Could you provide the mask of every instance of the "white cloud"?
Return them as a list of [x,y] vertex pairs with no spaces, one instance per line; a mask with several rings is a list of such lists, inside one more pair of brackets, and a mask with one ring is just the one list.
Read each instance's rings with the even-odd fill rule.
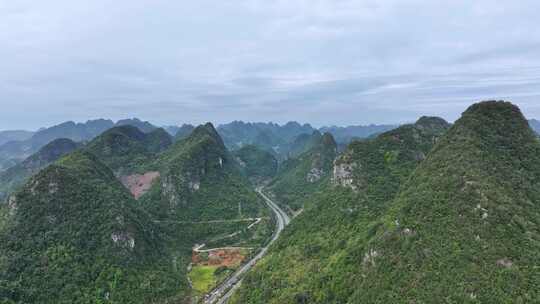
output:
[[[540,26],[537,15],[540,2],[531,0],[520,1],[462,0],[451,1],[409,0],[366,1],[356,0],[276,0],[186,1],[158,0],[32,1],[28,0],[10,1],[0,0],[0,129],[27,126],[31,128],[75,118],[140,116],[161,123],[210,120],[221,122],[233,119],[286,121],[296,119],[322,124],[346,124],[411,120],[422,114],[436,114],[454,117],[463,110],[462,105],[478,98],[511,98],[530,112],[528,116],[540,116],[540,108],[534,104],[540,92]],[[43,109],[30,120],[26,113],[33,108]]]

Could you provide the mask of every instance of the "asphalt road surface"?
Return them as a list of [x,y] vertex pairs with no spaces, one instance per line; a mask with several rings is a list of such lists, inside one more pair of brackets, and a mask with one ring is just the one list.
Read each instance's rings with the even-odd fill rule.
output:
[[276,229],[272,238],[268,244],[260,250],[260,252],[249,261],[241,267],[230,277],[214,289],[205,297],[204,302],[206,304],[225,304],[232,295],[235,290],[240,286],[242,277],[246,273],[267,253],[268,249],[279,237],[282,231],[290,221],[290,217],[276,204],[267,196],[262,191],[262,187],[255,189],[263,198],[268,207],[273,211],[276,217]]

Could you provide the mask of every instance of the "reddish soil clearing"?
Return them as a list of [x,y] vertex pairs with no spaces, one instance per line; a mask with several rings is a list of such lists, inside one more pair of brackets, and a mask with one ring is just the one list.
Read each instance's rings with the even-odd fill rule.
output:
[[240,265],[246,258],[244,254],[238,249],[219,249],[207,252],[208,258],[203,257],[204,253],[193,252],[192,258],[192,262],[194,265],[213,266],[220,266],[235,267]]
[[160,173],[155,171],[150,171],[142,175],[138,174],[135,174],[127,176],[122,176],[120,180],[125,187],[129,189],[133,196],[137,199],[147,192],[151,187],[153,182],[156,178],[160,177]]

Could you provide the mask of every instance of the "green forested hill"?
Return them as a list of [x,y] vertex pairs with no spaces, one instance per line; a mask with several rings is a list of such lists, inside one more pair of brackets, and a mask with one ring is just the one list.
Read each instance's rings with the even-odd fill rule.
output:
[[[185,260],[191,256],[191,249],[194,244],[208,244],[209,248],[236,245],[255,248],[262,245],[272,234],[272,224],[269,219],[270,213],[260,198],[251,187],[247,178],[242,175],[232,156],[227,150],[212,124],[200,125],[186,138],[175,143],[168,149],[159,155],[155,162],[148,166],[152,170],[158,172],[160,177],[155,180],[150,190],[139,199],[140,206],[149,213],[163,231],[167,232],[168,244],[177,256]],[[251,229],[247,229],[249,222],[238,222],[234,220],[250,218],[266,218]],[[236,237],[229,236],[238,232]]]
[[160,128],[147,133],[145,133],[133,126],[129,125],[122,125],[108,130],[93,140],[85,147],[87,151],[95,155],[118,175],[124,175],[143,170],[143,168],[155,158],[157,153],[161,152],[168,148],[172,143],[172,137],[164,130]]
[[184,268],[176,266],[168,252],[157,228],[146,214],[136,207],[136,202],[116,179],[112,172],[92,155],[84,152],[74,152],[38,173],[16,194],[10,198],[8,209],[11,214],[5,224],[0,243],[0,292],[2,303],[147,303],[183,297],[188,285],[183,276]]
[[333,138],[328,132],[323,135],[316,137],[316,141],[312,143],[312,148],[296,158],[292,158],[285,161],[281,166],[276,176],[268,186],[267,189],[271,195],[275,197],[277,203],[281,204],[289,210],[296,211],[302,208],[303,198],[317,190],[322,183],[328,181],[332,171],[332,164],[337,154],[337,146]]
[[0,201],[11,193],[15,188],[25,183],[28,178],[62,156],[67,154],[76,149],[81,148],[95,155],[102,162],[109,166],[114,172],[120,176],[140,171],[144,171],[144,167],[154,160],[158,154],[169,147],[172,143],[172,138],[162,129],[155,129],[149,133],[145,133],[133,126],[127,125],[117,127],[113,127],[91,141],[88,145],[83,147],[82,144],[76,143],[69,139],[57,139],[44,146],[44,147],[21,163],[7,170],[0,175]]
[[351,298],[355,303],[401,301],[463,303],[537,303],[540,298],[540,143],[517,107],[505,102],[483,102],[470,107],[456,123],[409,179],[393,203],[392,209],[383,217],[373,236],[364,241],[362,253],[364,257],[360,275],[356,284],[358,288]]
[[242,176],[238,167],[211,123],[197,127],[187,138],[177,142],[161,155],[150,167],[160,172],[160,180],[156,182],[150,191],[141,198],[141,204],[157,217],[165,219],[184,220],[196,220],[229,219],[241,217],[253,217],[267,213],[266,209],[260,199],[250,187],[248,181]]
[[80,147],[80,144],[76,143],[69,139],[62,139],[64,138],[54,140],[20,163],[0,174],[0,202],[2,201],[12,192],[18,187],[22,185],[34,174],[56,160]]
[[287,159],[296,158],[302,154],[310,150],[316,146],[320,145],[323,135],[318,131],[314,131],[310,134],[304,133],[294,138],[294,140],[287,145],[285,145],[281,148],[285,151],[281,151]]
[[233,155],[239,164],[241,169],[247,177],[255,181],[260,181],[270,179],[276,174],[278,167],[278,162],[276,158],[273,154],[254,145],[247,145],[233,152]]
[[358,270],[362,262],[363,239],[375,232],[377,219],[388,210],[389,202],[397,192],[400,186],[446,130],[450,127],[443,119],[423,117],[415,125],[406,125],[383,134],[372,140],[352,142],[344,153],[336,161],[332,176],[332,182],[321,185],[320,191],[312,196],[307,196],[305,205],[310,206],[293,221],[266,257],[246,279],[232,303],[346,303],[357,288],[354,284],[356,277],[361,275]]
[[114,126],[116,127],[129,125],[135,127],[145,133],[149,133],[156,130],[158,128],[147,121],[143,121],[137,118],[129,118],[127,119],[123,119],[116,122]]
[[[37,174],[0,209],[0,303],[182,303],[192,295],[185,274],[195,243],[209,242],[218,245],[260,246],[272,234],[269,212],[249,184],[211,124],[197,127],[190,136],[171,145],[171,137],[159,128],[146,134],[131,126],[115,127],[98,137],[87,146],[64,157]],[[137,201],[119,181],[123,174],[142,173],[152,172],[157,178],[150,181],[151,189]],[[251,230],[246,228],[251,222],[233,220],[263,217]],[[206,222],[218,219],[218,223]]]
[[[269,255],[245,281],[233,303],[537,303],[540,299],[540,186],[540,143],[517,107],[505,102],[483,102],[470,107],[448,132],[438,140],[433,149],[423,157],[400,159],[400,155],[416,155],[429,146],[429,140],[416,147],[406,145],[404,151],[377,147],[381,159],[358,155],[359,147],[350,146],[351,158],[365,161],[342,163],[335,181],[349,189],[328,190],[314,198],[314,207],[300,215]],[[394,133],[402,128],[379,136],[377,141],[392,133],[389,138],[404,143],[404,137]]]
[[190,124],[184,124],[180,127],[178,127],[178,128],[173,136],[174,137],[174,141],[180,140],[185,138],[188,137],[195,128],[196,127]]

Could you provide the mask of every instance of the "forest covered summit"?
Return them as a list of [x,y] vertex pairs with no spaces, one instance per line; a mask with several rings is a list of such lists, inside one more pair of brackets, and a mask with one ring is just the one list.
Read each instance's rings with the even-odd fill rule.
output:
[[[206,124],[198,127],[185,139],[173,143],[170,135],[162,129],[155,129],[147,133],[128,125],[110,128],[85,146],[73,145],[78,148],[41,169],[10,197],[6,205],[0,205],[0,236],[4,242],[0,249],[0,293],[7,303],[85,303],[92,302],[137,303],[181,301],[193,296],[188,283],[187,270],[194,244],[222,240],[227,244],[257,249],[271,234],[269,212],[243,175],[212,125]],[[210,226],[209,220],[217,220],[220,225]],[[14,279],[19,275],[26,277],[21,282]],[[41,235],[48,235],[44,240],[39,240]],[[39,293],[40,288],[45,288],[47,292]]]
[[[472,105],[438,143],[425,161],[415,171],[394,200],[392,209],[382,219],[376,235],[366,242],[366,251],[369,255],[369,266],[364,269],[365,278],[358,284],[365,292],[356,292],[353,298],[362,297],[371,301],[382,301],[398,297],[404,300],[427,300],[435,298],[445,298],[459,302],[476,301],[485,303],[530,302],[539,300],[538,288],[540,281],[536,267],[540,261],[540,190],[540,143],[518,108],[508,102],[490,101]],[[423,288],[411,288],[412,284]]]
[[[291,205],[304,206],[304,210],[294,218],[289,227],[265,259],[245,279],[242,287],[233,299],[233,303],[295,303],[300,300],[312,303],[346,302],[356,287],[350,280],[358,276],[356,263],[350,261],[349,256],[358,255],[359,243],[369,232],[372,225],[388,208],[389,202],[396,194],[402,184],[450,126],[440,119],[420,119],[418,124],[405,125],[382,134],[375,138],[361,141],[354,141],[328,165],[331,169],[327,177],[308,192],[293,199]],[[269,286],[290,286],[287,288],[273,288]],[[332,278],[332,284],[326,284],[328,278]],[[436,121],[436,124],[425,124],[430,121]]]
[[109,169],[94,156],[86,152],[78,151],[65,156],[36,175],[19,191],[11,197],[7,206],[10,213],[1,236],[0,254],[3,262],[0,268],[0,292],[5,303],[52,303],[69,302],[73,303],[96,302],[107,300],[125,303],[146,303],[157,298],[174,297],[180,288],[173,278],[182,274],[174,269],[158,230],[148,217],[136,207],[134,200]]
[[540,201],[540,143],[517,107],[507,102],[489,101],[472,105],[453,126],[443,123],[430,124],[434,137],[425,132],[425,118],[415,124],[388,132],[371,141],[353,143],[337,163],[343,170],[335,170],[334,186],[327,186],[309,199],[313,206],[299,215],[268,255],[245,280],[243,286],[234,298],[233,303],[324,303],[337,302],[360,303],[403,302],[418,301],[431,302],[435,299],[447,299],[452,302],[479,303],[536,302],[540,297],[537,292],[540,281],[536,267],[539,263]]
[[134,126],[128,125],[122,125],[107,130],[95,138],[85,146],[86,150],[95,155],[103,162],[109,166],[114,172],[120,175],[124,175],[134,173],[139,173],[149,163],[155,158],[157,154],[164,151],[173,144],[172,138],[163,128],[155,128],[147,134]]

